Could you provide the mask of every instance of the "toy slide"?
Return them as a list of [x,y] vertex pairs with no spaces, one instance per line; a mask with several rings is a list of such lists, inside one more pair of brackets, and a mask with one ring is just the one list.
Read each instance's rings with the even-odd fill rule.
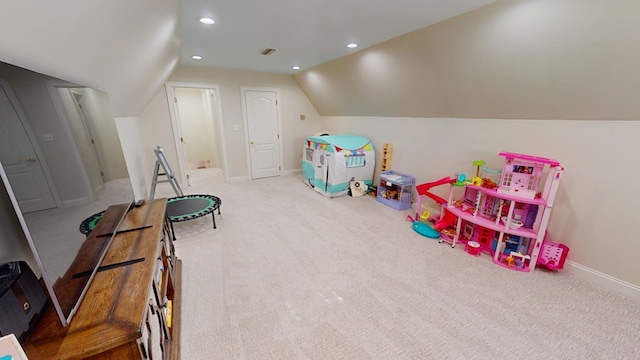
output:
[[444,211],[444,216],[434,224],[434,229],[438,231],[441,231],[449,226],[453,225],[457,219],[457,217],[453,214],[443,209]]
[[429,197],[441,205],[446,203],[446,200],[428,191],[433,187],[441,185],[448,184],[456,183],[457,179],[448,177],[446,177],[439,180],[432,182],[426,183],[416,186],[416,189],[419,195],[424,195]]

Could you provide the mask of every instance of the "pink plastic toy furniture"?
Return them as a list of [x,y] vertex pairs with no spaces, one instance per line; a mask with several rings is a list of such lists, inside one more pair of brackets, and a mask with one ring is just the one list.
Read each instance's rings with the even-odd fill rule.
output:
[[480,244],[478,242],[474,241],[468,241],[465,246],[465,249],[470,255],[479,256],[481,252]]
[[537,262],[538,265],[544,266],[551,270],[558,270],[562,269],[569,251],[569,248],[565,245],[545,240],[542,245],[542,246]]

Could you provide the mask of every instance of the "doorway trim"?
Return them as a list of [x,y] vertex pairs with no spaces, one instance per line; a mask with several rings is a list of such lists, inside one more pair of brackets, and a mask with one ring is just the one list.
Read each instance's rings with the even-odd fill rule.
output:
[[186,159],[181,142],[181,127],[176,105],[176,99],[175,88],[189,88],[209,90],[213,90],[215,95],[217,118],[217,124],[213,124],[217,131],[217,139],[220,143],[222,160],[222,166],[225,182],[229,182],[228,165],[227,161],[225,135],[223,123],[224,124],[220,84],[185,82],[170,81],[165,83],[165,88],[169,105],[169,110],[174,137],[174,145],[176,149],[181,182],[184,187],[187,183],[187,164]]
[[280,101],[280,89],[276,88],[252,86],[240,86],[240,92],[243,121],[244,130],[245,146],[244,145],[246,155],[247,169],[250,180],[253,180],[253,175],[251,163],[250,145],[248,121],[246,106],[246,100],[245,91],[261,91],[276,92],[277,125],[279,154],[278,153],[279,159],[280,167],[278,176],[283,176],[284,166],[284,160],[282,138],[282,119]]
[[[65,206],[72,206],[84,203],[90,203],[94,201],[96,195],[93,191],[87,170],[79,154],[79,147],[73,135],[66,110],[59,95],[58,90],[60,88],[85,88],[83,86],[62,80],[44,80],[59,121],[66,136],[73,148],[73,160],[80,169],[82,169],[82,182],[85,188],[84,195],[87,199],[77,199],[70,203],[69,201],[65,202]],[[56,198],[59,199],[58,195],[55,194]],[[102,186],[104,187],[104,182]]]
[[37,137],[25,113],[21,103],[18,99],[14,92],[10,82],[4,78],[0,78],[0,85],[4,90],[11,103],[12,103],[20,121],[29,139],[40,164],[56,207],[57,208],[61,207],[61,199],[60,197],[52,175],[46,159],[38,141],[37,142]]

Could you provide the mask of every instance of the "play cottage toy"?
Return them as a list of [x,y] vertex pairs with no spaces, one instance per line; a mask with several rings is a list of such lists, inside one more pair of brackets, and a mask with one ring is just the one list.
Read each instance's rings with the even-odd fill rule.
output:
[[302,169],[303,181],[316,191],[327,197],[334,197],[348,194],[351,179],[357,180],[368,186],[372,185],[375,162],[375,154],[373,146],[367,138],[360,136],[342,134],[344,135],[334,135],[312,136],[306,139],[303,149]]
[[[499,155],[505,159],[499,182],[480,178],[477,173],[473,180],[467,181],[463,173],[455,178],[444,178],[437,181],[423,184],[417,186],[418,198],[416,219],[420,219],[419,213],[422,208],[423,196],[427,196],[441,205],[441,213],[438,219],[434,219],[433,229],[439,233],[440,242],[449,242],[453,248],[459,242],[465,244],[466,251],[474,255],[484,252],[491,254],[495,263],[506,268],[521,271],[532,271],[538,263],[554,270],[561,269],[569,249],[563,245],[544,241],[548,223],[556,194],[564,169],[557,160],[502,151]],[[429,191],[432,187],[449,184],[450,188],[448,200],[441,198]],[[455,186],[464,187],[463,199],[453,199]],[[474,165],[485,164],[478,161]],[[493,174],[500,171],[488,171]]]

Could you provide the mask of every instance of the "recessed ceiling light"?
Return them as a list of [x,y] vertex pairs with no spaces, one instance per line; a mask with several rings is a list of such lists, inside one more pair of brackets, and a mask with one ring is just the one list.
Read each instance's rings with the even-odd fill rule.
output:
[[292,69],[297,70],[301,69],[300,68],[300,66],[293,66]]
[[203,57],[199,55],[192,55],[192,59],[197,60],[201,60]]
[[349,48],[357,48],[358,46],[358,44],[354,43],[350,43],[346,45]]
[[210,25],[215,23],[215,21],[213,19],[204,17],[202,19],[201,17],[199,21],[204,24]]

